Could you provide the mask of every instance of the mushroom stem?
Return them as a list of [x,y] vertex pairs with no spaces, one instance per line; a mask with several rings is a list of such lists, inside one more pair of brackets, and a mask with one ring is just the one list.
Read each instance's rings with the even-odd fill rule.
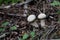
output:
[[33,26],[33,31],[38,31],[38,29],[37,29],[39,26],[36,21],[30,24]]
[[41,27],[45,28],[45,20],[41,20],[41,21],[40,24],[41,22]]
[[36,27],[39,27],[37,23],[38,22],[34,22],[30,24],[34,26]]

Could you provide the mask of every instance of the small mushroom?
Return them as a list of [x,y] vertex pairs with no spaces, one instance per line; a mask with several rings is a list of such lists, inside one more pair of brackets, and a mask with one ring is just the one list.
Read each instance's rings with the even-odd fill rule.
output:
[[46,18],[46,14],[42,13],[38,15],[38,19],[42,19]]
[[38,28],[39,27],[36,21],[30,24],[33,26],[35,26],[35,28]]
[[36,16],[34,15],[29,15],[27,19],[28,22],[31,22],[35,20],[36,18]]
[[7,5],[9,6],[5,6],[4,8],[8,8],[7,9],[11,7],[11,5]]
[[46,14],[42,13],[38,15],[38,19],[41,19],[41,24],[40,22],[41,26],[41,27],[45,28],[44,25],[45,27],[45,22],[44,18],[46,18]]

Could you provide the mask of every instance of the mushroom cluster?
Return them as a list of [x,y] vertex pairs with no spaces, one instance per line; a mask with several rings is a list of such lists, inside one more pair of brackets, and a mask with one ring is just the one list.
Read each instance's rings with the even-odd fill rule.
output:
[[[41,27],[43,27],[44,29],[45,25],[45,21],[46,15],[47,14],[41,13],[37,16],[38,19],[40,19],[40,23]],[[31,22],[35,20],[36,19],[36,16],[34,15],[29,15],[27,19],[28,22]]]

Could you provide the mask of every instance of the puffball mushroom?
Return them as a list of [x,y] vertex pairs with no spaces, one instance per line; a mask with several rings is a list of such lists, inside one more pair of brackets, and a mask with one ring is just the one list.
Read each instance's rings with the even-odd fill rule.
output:
[[46,18],[46,14],[42,13],[38,15],[38,19],[42,19]]
[[46,18],[46,14],[42,13],[38,15],[38,19],[42,19],[41,20],[40,24],[41,22],[41,27],[45,28],[44,25],[45,27],[45,22],[44,18]]
[[27,19],[28,22],[31,22],[35,20],[36,18],[36,16],[34,15],[29,15]]

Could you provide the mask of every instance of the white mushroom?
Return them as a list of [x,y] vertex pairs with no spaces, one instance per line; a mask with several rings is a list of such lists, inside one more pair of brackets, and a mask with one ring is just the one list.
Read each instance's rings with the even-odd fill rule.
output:
[[36,18],[36,16],[34,15],[29,15],[27,19],[28,22],[31,22],[35,20]]
[[9,6],[5,6],[4,8],[8,8],[7,9],[11,7],[11,5],[7,5]]
[[46,14],[42,13],[37,16],[39,17],[37,18],[42,19],[46,18]]
[[42,13],[38,15],[38,19],[41,19],[41,23],[40,21],[41,27],[45,28],[44,25],[45,27],[45,22],[44,18],[46,18],[46,14]]

